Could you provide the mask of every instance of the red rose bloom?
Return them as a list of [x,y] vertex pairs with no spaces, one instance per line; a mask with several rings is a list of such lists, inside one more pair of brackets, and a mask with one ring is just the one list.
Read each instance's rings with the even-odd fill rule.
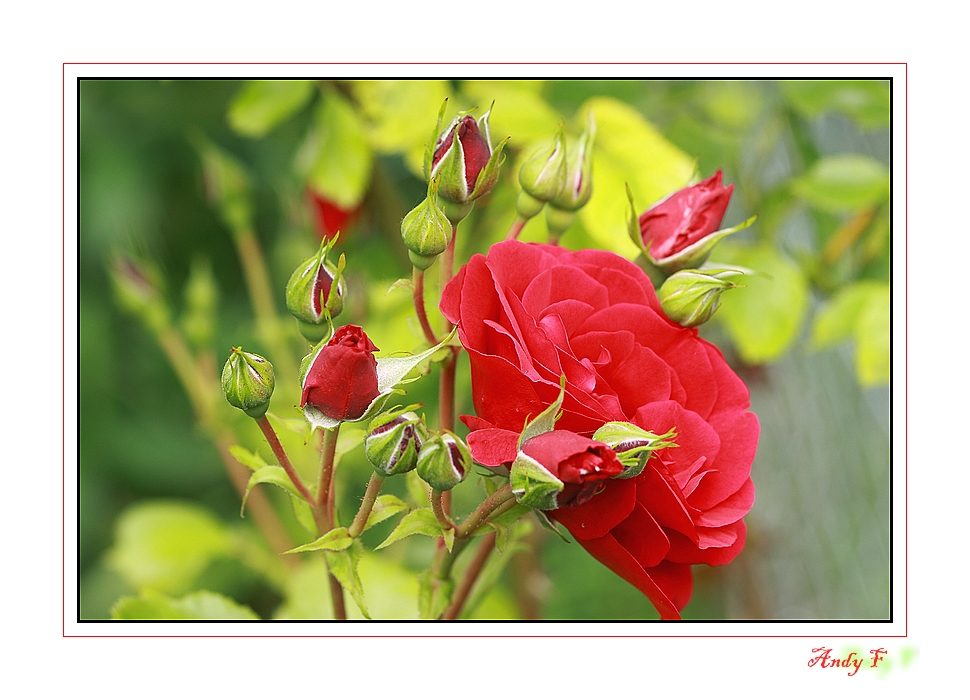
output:
[[378,395],[377,364],[374,354],[378,349],[359,326],[347,325],[337,329],[328,343],[319,351],[304,380],[301,407],[309,405],[319,410],[326,416],[335,420],[358,420]]
[[440,306],[446,318],[459,324],[459,336],[470,357],[476,417],[462,416],[471,431],[467,441],[476,460],[487,465],[509,464],[516,458],[517,438],[526,422],[553,403],[560,393],[560,376],[567,377],[561,417],[555,428],[588,436],[608,421],[627,421],[659,435],[674,429],[677,446],[656,450],[640,476],[601,481],[602,489],[581,505],[549,511],[593,556],[645,593],[665,619],[676,619],[692,594],[691,564],[727,564],[744,547],[744,518],[755,499],[749,470],[757,447],[759,423],[749,408],[749,391],[727,365],[718,349],[665,317],[649,280],[637,266],[609,252],[590,250],[572,252],[559,247],[509,241],[492,246],[487,257],[476,254],[446,287]]
[[730,201],[734,185],[722,186],[722,171],[718,170],[713,176],[695,185],[679,190],[654,205],[639,217],[640,232],[644,246],[654,260],[660,261],[678,254],[718,230]]
[[601,482],[622,473],[623,468],[616,455],[607,445],[568,431],[554,430],[526,440],[521,449],[523,453],[540,464],[554,476],[564,483],[565,487],[558,497],[559,508],[580,506],[589,501],[602,486]]

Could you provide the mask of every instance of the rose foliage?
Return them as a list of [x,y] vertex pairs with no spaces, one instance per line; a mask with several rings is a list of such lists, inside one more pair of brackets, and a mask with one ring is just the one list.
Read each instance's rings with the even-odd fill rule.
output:
[[[749,408],[749,392],[714,346],[664,316],[650,280],[637,266],[610,252],[592,250],[570,251],[559,247],[509,241],[492,246],[487,256],[475,255],[445,289],[440,306],[446,318],[459,325],[459,338],[470,356],[475,416],[463,416],[473,458],[496,469],[515,460],[523,426],[559,398],[561,376],[566,378],[562,415],[554,429],[589,437],[608,421],[626,421],[658,435],[674,430],[676,446],[655,450],[641,473],[633,478],[598,478],[595,492],[570,501],[547,513],[566,528],[590,554],[645,593],[664,619],[678,619],[692,592],[691,564],[721,565],[730,562],[745,545],[745,517],[755,500],[750,470],[758,442],[759,422]],[[558,448],[570,466],[588,449]],[[612,458],[598,445],[593,452],[601,463],[612,464]]]

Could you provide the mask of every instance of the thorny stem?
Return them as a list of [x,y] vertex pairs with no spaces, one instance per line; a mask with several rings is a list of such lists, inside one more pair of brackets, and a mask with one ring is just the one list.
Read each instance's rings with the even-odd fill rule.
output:
[[[316,501],[310,501],[318,527],[323,535],[334,528],[334,516],[333,483],[336,448],[340,424],[333,428],[325,430],[321,455],[321,465],[317,497]],[[342,585],[333,574],[328,573],[335,619],[342,620],[347,619]]]
[[[455,377],[458,348],[451,346],[449,352],[448,357],[442,362],[439,393],[439,429],[453,431],[454,427],[455,405]],[[442,292],[453,277],[454,258],[458,223],[452,225],[452,234],[447,247],[440,259],[441,270],[440,285]],[[442,508],[445,515],[449,514],[451,510],[451,493],[447,492],[442,499]],[[450,333],[453,328],[451,322],[446,320],[445,333]]]
[[490,532],[482,538],[482,541],[473,559],[469,564],[458,588],[455,592],[451,602],[440,619],[449,620],[457,619],[473,587],[495,546],[497,536],[497,532]]
[[[245,494],[249,478],[247,472],[229,453],[229,448],[235,441],[217,418],[213,399],[220,392],[212,375],[203,373],[193,359],[192,354],[182,336],[170,325],[151,327],[159,344],[175,372],[192,405],[196,418],[215,444],[227,473],[241,499]],[[261,532],[275,552],[282,552],[291,549],[294,545],[265,494],[255,490],[250,496],[247,506]],[[287,561],[288,566],[296,565]]]
[[456,530],[456,540],[468,538],[484,523],[486,519],[501,506],[513,500],[511,484],[506,484],[486,498],[480,505]]
[[358,537],[363,531],[381,489],[384,477],[374,473],[370,478],[360,507],[348,531],[348,535],[352,538]]
[[313,496],[300,477],[294,468],[281,444],[275,431],[268,418],[265,415],[255,420],[279,462],[294,485],[300,493],[309,503],[313,503]]
[[433,346],[437,345],[439,341],[430,325],[425,306],[424,295],[424,271],[414,267],[412,275],[412,292],[414,305],[416,313],[427,341]]
[[442,502],[443,492],[432,488],[430,502],[435,516],[444,529],[454,529],[455,525],[444,511]]
[[506,236],[505,240],[515,240],[517,239],[528,220],[517,216]]

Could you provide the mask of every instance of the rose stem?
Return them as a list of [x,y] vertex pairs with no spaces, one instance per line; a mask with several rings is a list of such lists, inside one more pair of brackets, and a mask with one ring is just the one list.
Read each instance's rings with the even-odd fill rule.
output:
[[[333,490],[334,464],[340,424],[333,428],[324,430],[324,434],[321,457],[321,465],[317,498],[316,502],[311,501],[317,523],[322,535],[333,529],[334,523],[333,500],[332,496]],[[329,573],[329,578],[335,619],[342,620],[347,619],[342,586],[333,574]]]
[[374,473],[370,478],[360,507],[348,531],[348,535],[352,538],[358,537],[364,530],[367,521],[371,513],[377,497],[381,489],[384,477]]
[[267,417],[265,415],[254,420],[256,422],[287,475],[291,481],[303,497],[308,503],[313,504],[314,498],[312,494],[306,486],[292,465],[280,442],[274,429]]
[[274,304],[272,288],[265,260],[254,232],[246,227],[233,231],[233,237],[244,275],[252,306],[257,318],[257,324],[261,338],[273,351],[273,360],[280,373],[287,376],[296,376],[297,370],[291,359],[290,351],[282,341]]
[[[196,418],[215,444],[224,467],[240,498],[244,496],[249,478],[245,469],[230,454],[229,449],[236,441],[217,417],[213,398],[222,392],[212,374],[204,374],[195,361],[182,335],[169,323],[161,325],[152,327],[156,339],[177,376],[192,405]],[[247,505],[258,527],[274,551],[281,552],[291,549],[294,545],[264,493],[255,490],[251,495]]]
[[456,530],[456,540],[470,537],[485,521],[491,515],[502,505],[512,501],[514,506],[511,484],[506,484],[486,498],[479,506]]
[[[442,362],[439,395],[439,429],[453,431],[454,427],[455,401],[455,377],[458,347],[450,346],[448,358]],[[440,288],[442,292],[453,277],[453,270],[458,223],[452,225],[452,234],[446,249],[441,257]],[[444,514],[448,515],[451,511],[451,495],[450,491],[443,495],[441,504]],[[445,333],[450,333],[453,328],[451,322],[446,320]]]
[[443,493],[436,489],[432,489],[430,501],[431,503],[432,509],[439,523],[446,529],[454,529],[455,526],[443,509],[442,500]]
[[527,220],[517,216],[506,236],[505,240],[516,240],[527,222]]
[[412,287],[413,301],[417,316],[419,320],[426,339],[432,346],[437,345],[439,341],[430,325],[425,307],[424,296],[424,272],[415,267],[412,273]]
[[497,533],[493,531],[484,536],[475,556],[468,566],[451,602],[443,614],[441,619],[448,620],[453,620],[457,619],[466,601],[469,594],[494,548],[496,541]]

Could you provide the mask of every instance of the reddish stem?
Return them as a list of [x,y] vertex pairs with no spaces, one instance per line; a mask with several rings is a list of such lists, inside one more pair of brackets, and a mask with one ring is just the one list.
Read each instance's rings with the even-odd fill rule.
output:
[[527,222],[527,220],[517,217],[506,236],[505,240],[516,240]]
[[413,268],[412,282],[413,280],[412,290],[414,307],[426,339],[433,346],[438,344],[438,340],[430,324],[425,307],[424,296],[424,271],[417,268]]
[[469,563],[461,582],[452,599],[442,616],[443,620],[453,620],[457,619],[477,579],[481,573],[487,561],[495,546],[497,535],[494,531],[484,536],[473,560]]
[[314,502],[313,496],[305,485],[292,465],[280,442],[274,429],[265,415],[260,418],[256,419],[256,422],[287,475],[303,497],[312,507]]

